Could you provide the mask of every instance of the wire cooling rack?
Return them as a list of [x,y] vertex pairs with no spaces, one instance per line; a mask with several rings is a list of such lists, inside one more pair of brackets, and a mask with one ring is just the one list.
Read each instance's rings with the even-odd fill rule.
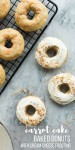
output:
[[[52,2],[53,1],[47,0],[41,0],[42,2],[48,9],[49,16],[48,21],[45,27],[40,30],[39,30],[35,32],[27,33],[18,28],[15,22],[14,15],[14,13],[15,9],[20,1],[21,0],[11,0],[11,7],[10,11],[6,17],[2,20],[0,22],[0,30],[5,28],[9,28],[9,27],[17,30],[22,34],[25,40],[25,50],[21,56],[17,59],[13,61],[6,61],[0,60],[0,65],[1,63],[4,67],[6,71],[6,80],[5,84],[1,87],[0,88],[0,96],[1,94],[4,90],[13,76],[24,60],[35,44],[37,42],[39,38],[48,26],[56,14],[58,10],[58,9],[57,5]],[[31,12],[29,12],[29,17],[32,18],[34,14]],[[8,41],[7,45],[9,48],[9,44],[10,44]]]

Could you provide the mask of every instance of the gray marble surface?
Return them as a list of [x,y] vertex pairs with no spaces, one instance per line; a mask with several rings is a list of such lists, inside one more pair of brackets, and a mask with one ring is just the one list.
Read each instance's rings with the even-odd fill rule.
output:
[[[69,128],[71,136],[71,140],[72,146],[71,150],[75,150],[74,138],[75,132],[74,134],[75,120],[75,102],[72,103],[66,106],[61,106],[57,104],[51,100],[48,92],[47,87],[49,80],[52,77],[57,74],[61,72],[69,72],[75,75],[75,26],[75,0],[66,0],[68,1],[62,0],[54,0],[54,1],[58,6],[59,10],[57,14],[52,22],[41,37],[38,42],[29,54],[10,82],[8,86],[1,96],[0,97],[0,121],[6,126],[10,133],[13,140],[14,148],[16,150],[21,150],[20,145],[23,140],[23,138],[26,143],[28,140],[27,135],[23,134],[24,132],[25,126],[21,125],[17,119],[16,116],[15,112],[16,110],[16,106],[20,99],[27,95],[27,94],[21,91],[20,89],[25,89],[29,91],[29,93],[37,96],[41,98],[42,98],[45,103],[47,110],[47,115],[45,119],[37,128],[42,126],[43,128],[47,125],[48,125],[52,128],[56,128],[61,125],[65,125],[66,128]],[[61,68],[54,70],[48,70],[43,68],[37,64],[35,59],[34,57],[37,45],[41,40],[42,39],[47,36],[51,36],[59,38],[65,43],[68,49],[68,57],[67,61]],[[29,140],[31,140],[33,136],[29,135]],[[56,147],[55,150],[59,150]],[[66,148],[67,149],[63,148],[66,150],[68,149]]]

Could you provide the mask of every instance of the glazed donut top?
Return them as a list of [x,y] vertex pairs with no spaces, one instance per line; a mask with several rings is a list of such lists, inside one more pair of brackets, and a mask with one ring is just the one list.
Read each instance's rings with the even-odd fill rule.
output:
[[5,82],[5,72],[1,64],[0,66],[0,86],[4,84],[3,83]]
[[[48,11],[46,7],[38,0],[22,0],[21,3],[20,2],[16,9],[15,16],[16,22],[19,27],[25,31],[29,32],[37,30],[43,27],[45,24],[47,20],[48,16]],[[35,14],[33,18],[34,19],[29,19],[27,15],[29,11],[33,11]]]
[[[22,35],[17,31],[11,28],[7,28],[0,31],[0,58],[4,60],[13,60],[17,58],[21,55],[24,50],[24,40]],[[7,40],[11,41],[12,45],[10,48],[7,48],[5,45]]]
[[[46,109],[44,103],[37,97],[33,96],[29,96],[24,98],[23,98],[19,103],[17,107],[17,109],[16,113],[19,120],[23,123],[27,125],[32,126],[39,124],[44,118],[46,114]],[[28,106],[33,106],[35,109],[35,113],[32,115],[27,114],[27,112],[26,111]]]
[[[52,68],[57,68],[61,66],[63,64],[67,57],[67,49],[64,43],[60,40],[56,38],[50,37],[48,37],[46,38],[40,42],[37,48],[37,50],[35,54],[35,58],[36,58],[38,63],[41,65],[43,65],[41,66],[49,69]],[[53,57],[49,57],[47,53],[48,49],[50,51],[52,48],[56,53],[57,54]]]
[[[52,99],[58,103],[64,105],[69,103],[73,101],[74,99],[75,101],[75,77],[69,73],[61,73],[61,74],[54,76],[49,82],[48,86],[48,90]],[[63,93],[61,90],[61,87],[64,87],[64,89],[66,85],[66,89],[67,91]],[[63,88],[62,90],[64,90]]]
[[2,18],[6,16],[10,9],[10,0],[0,0],[0,18]]

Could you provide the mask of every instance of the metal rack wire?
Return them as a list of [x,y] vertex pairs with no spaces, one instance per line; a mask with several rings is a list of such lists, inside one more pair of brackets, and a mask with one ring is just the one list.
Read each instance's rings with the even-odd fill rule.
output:
[[[56,14],[58,10],[58,9],[57,5],[52,2],[53,1],[47,0],[41,0],[42,2],[48,9],[49,16],[48,21],[45,27],[35,32],[27,33],[18,28],[15,22],[14,15],[14,13],[15,9],[20,1],[21,0],[11,0],[11,8],[9,14],[2,20],[0,20],[0,30],[5,28],[9,28],[9,27],[17,30],[22,34],[25,40],[25,50],[21,56],[17,59],[13,61],[6,61],[0,60],[0,65],[1,63],[4,67],[6,71],[6,80],[5,84],[1,87],[0,88],[0,96],[1,94],[4,90],[15,73],[25,59],[26,57],[29,53],[35,44],[38,40],[39,38],[48,26]],[[32,18],[33,16],[32,12],[29,12],[29,17]],[[10,43],[8,41],[7,45],[9,46]]]

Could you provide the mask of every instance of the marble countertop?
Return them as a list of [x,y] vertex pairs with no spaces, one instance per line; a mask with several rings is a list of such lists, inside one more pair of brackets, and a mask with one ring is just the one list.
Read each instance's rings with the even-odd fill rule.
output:
[[[74,136],[75,116],[75,102],[72,103],[66,106],[61,106],[52,101],[50,98],[47,88],[48,83],[50,78],[57,74],[61,72],[69,72],[75,75],[75,26],[75,0],[66,0],[68,1],[62,0],[54,0],[54,1],[58,6],[59,11],[50,25],[46,30],[34,47],[19,69],[18,70],[3,93],[0,97],[0,121],[6,126],[10,133],[13,140],[14,148],[14,150],[20,150],[20,142],[21,144],[23,138],[26,142],[27,140],[27,136],[23,135],[24,130],[25,126],[21,125],[18,120],[17,121],[15,110],[16,112],[16,106],[20,99],[26,96],[27,94],[23,92],[22,88],[23,89],[25,89],[29,91],[29,93],[37,96],[41,98],[42,98],[45,103],[47,110],[47,115],[45,119],[37,128],[41,126],[44,127],[48,124],[51,128],[55,128],[61,125],[65,125],[70,130],[72,147],[71,150],[75,149],[74,140]],[[36,47],[41,40],[45,37],[49,37],[48,36],[56,37],[61,39],[66,45],[68,49],[68,57],[67,61],[61,68],[54,70],[49,70],[45,69],[38,65],[34,57],[36,49]],[[32,136],[30,136],[31,140]],[[37,147],[36,150],[38,150]]]

